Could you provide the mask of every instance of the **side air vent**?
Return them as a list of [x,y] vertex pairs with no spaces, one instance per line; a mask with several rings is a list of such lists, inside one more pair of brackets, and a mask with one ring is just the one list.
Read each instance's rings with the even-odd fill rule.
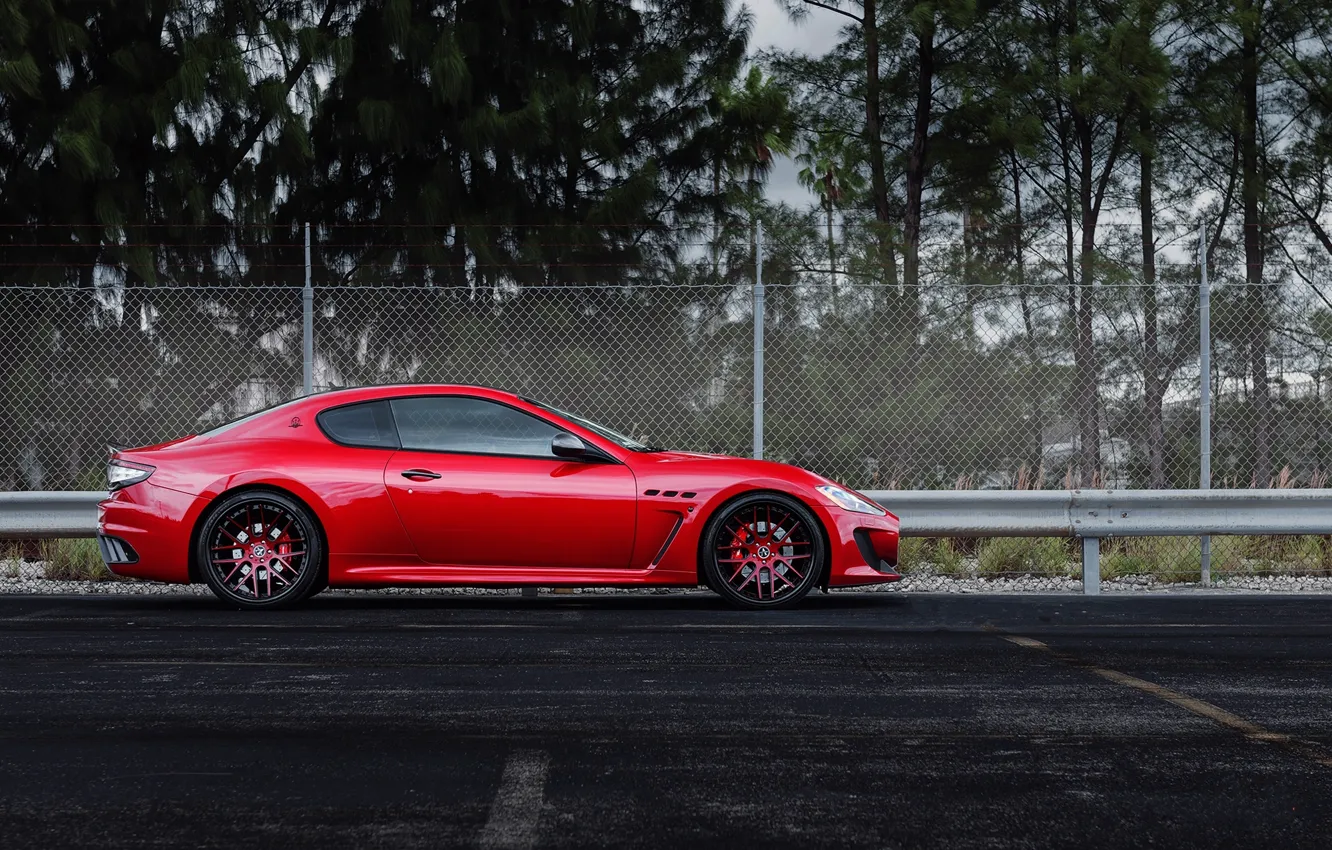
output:
[[668,498],[675,497],[679,491],[670,490],[662,492],[662,496]]
[[645,496],[656,496],[660,491],[656,489],[649,489],[643,492]]
[[659,495],[665,498],[672,498],[677,497],[691,499],[697,496],[697,493],[692,491],[681,492],[673,490],[661,491],[654,489],[644,490],[644,496],[655,496]]
[[694,492],[684,492],[680,494],[680,498],[694,498],[697,494]]

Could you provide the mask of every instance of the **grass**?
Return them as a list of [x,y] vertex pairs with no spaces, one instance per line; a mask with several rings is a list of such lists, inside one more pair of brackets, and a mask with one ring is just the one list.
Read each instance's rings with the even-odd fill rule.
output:
[[119,579],[104,564],[95,541],[91,539],[58,539],[40,541],[39,557],[44,567],[44,577],[51,580],[74,581],[111,581]]
[[[903,572],[961,578],[1035,577],[1040,578],[1079,578],[1081,573],[1080,547],[1077,540],[1062,538],[931,539],[908,537],[901,539],[899,555]],[[1214,579],[1291,575],[1332,577],[1332,538],[1316,536],[1212,536],[1211,572]],[[1197,537],[1153,537],[1149,538],[1107,538],[1101,543],[1101,574],[1104,581],[1144,576],[1160,583],[1198,582],[1201,572],[1201,549]]]
[[939,575],[959,577],[966,577],[969,573],[967,568],[964,550],[958,541],[951,539],[946,538],[935,541],[933,562]]
[[20,567],[22,559],[22,549],[18,543],[8,543],[0,551],[0,578],[16,579],[20,577]]
[[914,537],[902,537],[899,542],[899,568],[904,574],[925,573],[961,578],[969,577],[970,573],[967,566],[965,550],[961,547],[969,541],[944,538],[940,539],[930,539]]
[[[1261,536],[1236,538],[1244,543],[1243,556],[1245,563],[1237,572],[1247,575],[1263,576],[1284,574],[1293,571],[1309,574],[1332,574],[1332,553],[1325,538],[1308,535],[1304,536]],[[1216,572],[1215,557],[1216,537],[1213,541],[1213,571]]]
[[1069,539],[1047,537],[1039,538],[1011,537],[1007,538],[996,538],[983,542],[978,549],[978,575],[985,577],[1023,575],[1041,577],[1074,577],[1074,553]]

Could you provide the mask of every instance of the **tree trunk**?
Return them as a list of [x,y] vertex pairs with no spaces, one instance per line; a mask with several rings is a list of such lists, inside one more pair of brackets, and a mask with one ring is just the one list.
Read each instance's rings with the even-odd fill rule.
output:
[[715,156],[713,162],[713,199],[714,207],[713,214],[711,247],[712,263],[712,283],[719,283],[721,244],[720,245],[721,230],[722,205],[721,201],[722,163],[720,156]]
[[[914,393],[923,354],[921,338],[923,328],[919,254],[922,219],[923,190],[926,174],[934,72],[934,24],[932,19],[917,35],[918,41],[917,52],[918,72],[911,147],[908,153],[906,169],[906,205],[904,217],[903,307],[901,313],[905,320],[902,337],[907,348],[898,389],[898,398],[906,398]],[[914,466],[915,434],[909,431],[898,444],[898,473],[905,473]]]
[[1081,232],[1075,350],[1076,395],[1078,408],[1080,445],[1080,476],[1083,487],[1094,486],[1100,475],[1100,455],[1099,424],[1092,302],[1093,298],[1095,235],[1096,220],[1091,205],[1091,169],[1093,165],[1090,132],[1083,134],[1082,159],[1079,192],[1081,207]]
[[975,320],[977,299],[976,284],[974,277],[974,241],[972,233],[973,221],[969,207],[962,209],[962,227],[963,261],[962,282],[966,314],[964,318],[966,336],[969,342],[974,343],[976,339],[976,324]]
[[883,284],[890,289],[897,289],[896,263],[889,226],[891,218],[880,124],[881,98],[876,0],[864,0],[862,24],[866,48],[866,98],[865,131],[871,175],[871,189],[876,219],[882,229],[879,235],[880,257],[885,273]]
[[[921,237],[923,192],[927,169],[927,156],[932,107],[932,92],[934,72],[934,26],[932,20],[918,35],[917,61],[918,72],[911,147],[908,153],[906,169],[906,206],[904,218],[904,285],[910,311],[909,321],[919,324],[919,249]],[[919,333],[919,327],[912,327],[913,332]]]
[[1255,18],[1262,8],[1255,10],[1253,0],[1242,0],[1241,84],[1243,103],[1243,120],[1241,131],[1243,185],[1244,247],[1246,266],[1247,320],[1250,324],[1249,355],[1253,395],[1254,421],[1254,458],[1253,477],[1257,486],[1267,487],[1271,480],[1271,405],[1266,361],[1269,335],[1263,286],[1264,249],[1259,209],[1261,176],[1258,171],[1258,66],[1260,21]]
[[1153,180],[1154,154],[1151,148],[1151,115],[1144,106],[1140,116],[1140,129],[1143,139],[1139,157],[1140,165],[1139,199],[1141,230],[1144,342],[1143,364],[1145,412],[1146,416],[1149,469],[1148,486],[1154,489],[1165,488],[1164,459],[1163,400],[1166,384],[1161,368],[1159,346],[1159,309],[1156,282],[1153,195]]
[[[1035,453],[1034,464],[1038,475],[1043,457],[1043,421],[1036,375],[1038,355],[1034,324],[1025,272],[1025,241],[1020,172],[1015,151],[1010,151],[1014,199],[1014,270],[1022,317],[1027,358],[1027,393],[1031,426],[1034,437]],[[1040,487],[1042,483],[1038,479],[1035,486]]]
[[838,315],[838,300],[835,244],[833,226],[833,206],[831,196],[825,200],[826,212],[827,241],[830,267],[830,287],[831,301],[834,315]]
[[[1095,252],[1095,234],[1098,212],[1093,193],[1093,174],[1096,163],[1093,120],[1083,113],[1074,99],[1069,105],[1078,155],[1078,196],[1081,236],[1079,250],[1079,269],[1074,316],[1075,322],[1075,391],[1079,436],[1079,479],[1082,487],[1095,486],[1100,476],[1100,452],[1096,354],[1093,336],[1093,296]],[[1076,2],[1070,1],[1069,6],[1070,35],[1077,36],[1078,14]],[[1080,76],[1084,70],[1078,62],[1069,67],[1073,76]],[[1104,167],[1108,170],[1113,166],[1109,160]]]

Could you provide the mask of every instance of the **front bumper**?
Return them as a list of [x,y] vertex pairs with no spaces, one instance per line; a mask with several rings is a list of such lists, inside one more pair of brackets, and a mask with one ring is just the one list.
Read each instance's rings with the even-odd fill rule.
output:
[[826,507],[824,520],[833,548],[829,587],[848,587],[892,582],[903,578],[898,571],[899,525],[897,518],[891,515],[876,516],[851,512],[835,507]]

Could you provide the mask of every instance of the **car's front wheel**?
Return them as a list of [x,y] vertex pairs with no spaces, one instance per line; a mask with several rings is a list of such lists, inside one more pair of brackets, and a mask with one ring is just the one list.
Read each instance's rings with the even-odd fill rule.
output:
[[728,504],[709,520],[704,532],[700,556],[708,584],[732,605],[744,608],[778,608],[795,604],[816,586],[825,568],[827,553],[817,520],[809,509],[793,498],[778,493],[756,493]]
[[299,602],[316,592],[320,585],[323,554],[321,537],[313,517],[307,508],[283,494],[265,490],[254,490],[232,494],[212,506],[204,518],[198,540],[196,556],[200,571],[212,591],[223,601],[248,609],[279,608]]

